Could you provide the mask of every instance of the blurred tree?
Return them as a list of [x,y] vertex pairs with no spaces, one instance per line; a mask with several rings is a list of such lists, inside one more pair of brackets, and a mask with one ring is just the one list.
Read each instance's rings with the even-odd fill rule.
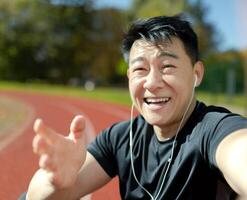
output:
[[[88,4],[78,7],[52,6],[48,1],[37,0],[20,0],[12,1],[4,0],[0,2],[1,26],[0,34],[2,39],[0,46],[1,52],[1,72],[0,76],[5,79],[25,81],[29,79],[38,79],[62,82],[66,82],[69,77],[80,74],[81,63],[76,62],[77,52],[87,52],[85,48],[90,41],[86,38],[91,30],[91,12]],[[84,41],[85,45],[78,46],[77,37],[80,36],[80,40]]]
[[[89,36],[94,33],[94,28],[92,24],[93,16],[93,11],[89,5],[78,6],[74,7],[70,7],[62,5],[53,6],[49,4],[49,10],[46,10],[50,13],[44,17],[46,22],[50,21],[50,28],[46,33],[47,43],[42,44],[41,52],[42,54],[42,48],[48,50],[49,54],[49,71],[48,76],[50,80],[54,80],[57,82],[67,83],[71,78],[75,78],[80,79],[86,72],[91,63],[90,60],[92,52],[91,48],[90,48],[93,42],[92,38]],[[43,17],[45,15],[40,15]]]
[[[110,8],[93,9],[93,0],[60,0],[17,0],[13,1],[3,0],[0,3],[0,52],[0,78],[12,80],[27,81],[31,79],[60,83],[67,83],[72,79],[81,82],[81,79],[90,79],[97,80],[104,84],[124,82],[127,76],[123,72],[127,70],[127,66],[122,64],[120,51],[120,47],[122,34],[122,29],[129,21],[134,19],[157,15],[172,15],[184,11],[187,15],[188,19],[192,22],[199,36],[199,41],[200,47],[203,57],[208,56],[213,50],[217,49],[217,41],[214,27],[206,21],[207,9],[203,4],[201,0],[165,0],[167,1],[159,0],[154,1],[148,0],[133,0],[133,6],[128,10],[126,15],[122,10]],[[51,4],[52,1],[55,5]]]
[[209,11],[210,11],[208,7],[204,4],[202,0],[197,0],[193,2],[195,3],[190,3],[186,4],[186,8],[185,9],[188,14],[190,17],[192,23],[195,30],[198,35],[199,43],[199,48],[201,55],[202,58],[207,58],[210,54],[215,53],[218,51],[218,46],[220,42],[220,36],[217,31],[213,24],[209,23],[206,18]]
[[155,0],[157,1],[149,0],[133,0],[133,4],[130,10],[130,16],[132,19],[139,18],[149,17],[161,15],[174,15],[184,10],[185,7],[187,3],[187,0],[165,0],[167,1],[161,0]]
[[245,109],[245,113],[247,116],[247,49],[245,49],[245,50],[241,52],[242,58],[244,62],[244,92],[246,100]]
[[[120,42],[122,34],[121,28],[123,19],[120,10],[112,9],[104,9],[94,10],[91,0],[84,0],[78,5],[72,4],[72,1],[51,1],[57,5],[53,5],[49,0],[17,0],[13,1],[3,0],[0,3],[0,35],[1,39],[0,44],[0,78],[11,80],[27,81],[31,79],[59,83],[68,83],[70,79],[77,79],[77,83],[83,79],[93,78],[105,83],[115,81],[117,81],[117,71],[115,67],[121,58],[120,51]],[[68,6],[66,2],[70,2]]]
[[91,76],[96,77],[103,83],[110,83],[110,84],[119,82],[119,76],[117,70],[117,65],[122,56],[120,50],[120,46],[122,38],[122,27],[124,23],[124,18],[121,12],[118,10],[110,8],[103,9],[95,11],[93,22],[94,26],[94,33],[90,37],[94,40],[92,45],[93,51],[91,60],[92,60]]
[[[205,77],[200,88],[200,89],[209,91],[215,93],[228,93],[228,95],[233,95],[229,93],[243,93],[244,91],[244,63],[240,53],[236,51],[231,50],[221,53],[217,53],[211,54],[205,62],[206,69],[205,73]],[[234,88],[229,88],[229,87],[233,87]]]

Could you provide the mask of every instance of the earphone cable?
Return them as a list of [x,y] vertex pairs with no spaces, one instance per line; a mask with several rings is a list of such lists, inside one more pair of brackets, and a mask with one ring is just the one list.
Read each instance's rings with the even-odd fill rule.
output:
[[175,146],[177,140],[178,134],[181,128],[184,121],[186,115],[191,105],[194,95],[194,88],[193,88],[191,97],[183,115],[178,128],[175,135],[172,145],[171,154],[168,160],[168,165],[165,172],[162,182],[158,191],[155,197],[138,181],[135,171],[133,157],[133,129],[132,131],[133,125],[133,119],[134,105],[133,103],[131,108],[130,127],[129,136],[130,138],[130,153],[131,167],[133,174],[135,180],[140,187],[150,196],[151,200],[158,200],[158,198],[162,190],[166,178],[172,162],[174,154]]
[[135,171],[133,159],[133,134],[132,130],[133,124],[133,116],[134,108],[134,104],[132,104],[131,111],[130,127],[130,133],[129,131],[130,137],[130,155],[131,165],[132,171],[134,178],[137,183],[151,198],[151,200],[155,200],[151,193],[138,181]]

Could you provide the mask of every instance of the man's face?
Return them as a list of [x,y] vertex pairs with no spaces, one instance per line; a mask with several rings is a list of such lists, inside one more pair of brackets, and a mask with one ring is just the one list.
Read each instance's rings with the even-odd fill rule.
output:
[[194,84],[196,71],[184,49],[183,45],[180,40],[176,38],[172,38],[172,42],[162,43],[159,45],[155,45],[141,39],[134,42],[130,52],[129,66],[128,73],[130,94],[133,102],[138,111],[143,115],[147,122],[153,125],[164,127],[171,125],[175,123],[179,123],[188,105],[193,94]]

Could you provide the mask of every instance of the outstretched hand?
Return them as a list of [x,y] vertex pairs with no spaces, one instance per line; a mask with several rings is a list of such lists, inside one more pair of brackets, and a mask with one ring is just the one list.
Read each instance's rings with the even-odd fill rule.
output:
[[46,125],[41,119],[37,119],[34,124],[34,131],[37,133],[33,140],[33,151],[40,156],[39,162],[39,166],[49,174],[51,179],[51,183],[60,188],[64,188],[72,186],[75,182],[79,171],[85,160],[86,155],[86,151],[83,136],[83,132],[85,128],[85,119],[81,116],[77,115],[72,121],[70,127],[70,134],[66,137],[57,133]]

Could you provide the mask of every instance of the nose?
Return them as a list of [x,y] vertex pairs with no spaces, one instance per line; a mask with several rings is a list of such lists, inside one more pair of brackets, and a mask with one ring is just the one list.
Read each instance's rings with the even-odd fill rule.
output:
[[146,77],[143,87],[148,90],[153,91],[159,88],[162,88],[164,84],[164,79],[163,81],[162,75],[159,70],[150,70],[147,76]]

